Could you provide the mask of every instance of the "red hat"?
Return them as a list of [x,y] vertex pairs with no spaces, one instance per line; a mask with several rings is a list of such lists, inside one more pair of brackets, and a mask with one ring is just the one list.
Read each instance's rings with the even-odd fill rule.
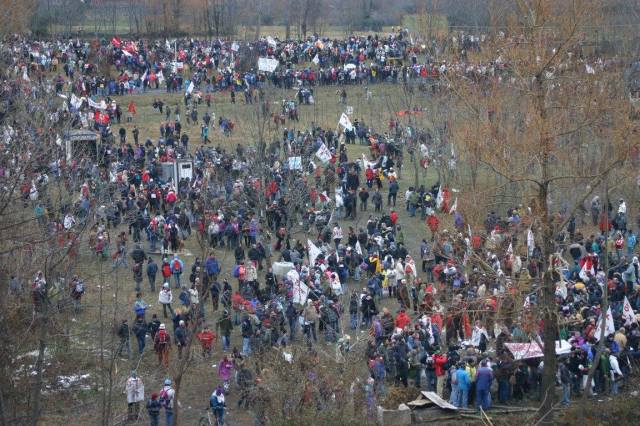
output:
[[151,395],[151,399],[154,400],[156,400],[158,398],[158,394],[156,393],[152,393]]

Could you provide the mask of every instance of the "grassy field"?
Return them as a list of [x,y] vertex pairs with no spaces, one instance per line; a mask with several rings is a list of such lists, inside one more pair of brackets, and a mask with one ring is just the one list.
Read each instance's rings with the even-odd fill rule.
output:
[[[98,260],[82,242],[76,272],[87,281],[87,292],[83,301],[84,309],[79,315],[70,315],[69,326],[74,336],[70,350],[55,349],[56,357],[69,360],[70,371],[56,371],[55,374],[99,373],[95,344],[99,321],[100,296],[107,303],[103,314],[105,323],[118,322],[125,318],[133,321],[132,305],[135,300],[133,277],[129,269],[113,269],[110,260]],[[197,356],[184,378],[180,399],[182,406],[182,424],[194,424],[200,417],[211,392],[218,383],[217,366],[222,356],[219,342],[211,359],[207,361]],[[114,367],[114,411],[119,419],[123,419],[126,412],[126,402],[120,394],[130,370],[135,368],[145,383],[147,395],[160,389],[164,377],[173,377],[176,368],[177,350],[172,349],[170,370],[159,367],[151,344],[148,340],[144,357],[127,360],[116,357]],[[352,119],[357,118],[380,130],[385,129],[394,110],[401,109],[401,90],[399,86],[380,85],[371,87],[374,97],[366,101],[362,86],[347,87],[348,103],[354,110]],[[235,105],[231,104],[228,93],[215,94],[211,112],[230,118],[236,123],[236,132],[227,139],[216,129],[209,132],[213,143],[231,150],[238,144],[250,145],[256,139],[255,112],[255,105],[246,105],[239,95]],[[135,124],[140,130],[140,139],[152,138],[155,142],[159,136],[159,125],[165,116],[152,108],[153,99],[158,96],[175,111],[175,103],[183,102],[181,95],[155,92],[116,99],[125,107],[131,99],[137,104],[138,114],[132,124],[122,123],[129,132]],[[306,131],[311,124],[334,129],[345,106],[339,104],[334,86],[316,89],[316,104],[299,108],[300,121],[296,123],[287,122],[285,126]],[[405,230],[405,239],[412,253],[416,256],[420,239],[427,236],[425,225],[415,218],[409,218],[404,210],[404,189],[413,182],[413,168],[408,164],[400,180],[401,188],[397,209],[400,214],[400,223]],[[91,424],[99,407],[100,395],[95,389],[73,392],[65,406],[71,404],[94,407],[94,410],[74,410],[78,424]],[[238,392],[232,392],[230,399],[228,425],[252,424],[250,413],[236,409],[234,402]],[[231,251],[215,250],[223,265],[223,278],[227,278],[235,289],[237,285],[230,272],[233,264],[233,255]],[[204,256],[193,236],[186,243],[186,253],[182,255],[187,272],[196,257]],[[162,320],[162,313],[156,295],[149,292],[146,277],[143,286],[143,299],[152,306],[147,312],[147,319],[156,312]],[[281,100],[294,98],[296,92],[268,89],[266,95],[275,110]],[[181,104],[182,121],[190,137],[190,149],[194,150],[200,143],[199,127],[186,125],[184,103]],[[351,144],[348,149],[351,158],[359,158],[363,152],[368,154],[368,147]],[[65,410],[58,415],[47,416],[47,424],[60,424],[68,414]],[[212,327],[220,313],[212,314],[210,303],[206,305],[206,322]],[[363,226],[367,217],[361,213],[357,221],[342,221],[342,226]],[[333,356],[334,348],[321,342],[319,348],[325,356]],[[232,346],[242,346],[238,326],[232,334]],[[349,331],[353,340],[366,339],[366,333]],[[424,181],[425,185],[432,185],[437,177],[430,171]],[[267,140],[280,137],[282,129],[268,132]],[[397,305],[395,301],[385,300],[382,305],[394,309]],[[109,332],[105,339],[115,345],[118,339]],[[349,283],[349,289],[361,288],[365,283]],[[365,372],[365,362],[351,367]],[[348,317],[344,316],[342,327],[347,330]],[[131,343],[133,353],[138,349],[134,338]],[[203,104],[199,109],[200,118],[207,107]],[[52,401],[59,409],[62,402],[58,400]],[[111,235],[127,229],[123,225]],[[428,106],[429,100],[426,96],[422,106]],[[188,281],[188,272],[184,273],[183,280]],[[169,319],[166,326],[172,330]],[[160,261],[160,256],[154,256],[156,261]],[[174,301],[179,293],[174,291]],[[115,134],[119,125],[114,125]]]

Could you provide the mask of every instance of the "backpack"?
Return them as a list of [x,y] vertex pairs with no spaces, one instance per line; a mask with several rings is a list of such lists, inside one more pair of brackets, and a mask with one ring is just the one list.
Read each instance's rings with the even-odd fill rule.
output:
[[164,408],[169,408],[172,399],[169,395],[167,391],[168,390],[163,389],[160,393],[159,398],[160,405]]
[[165,278],[170,277],[171,275],[171,269],[169,265],[170,264],[164,264],[162,268],[162,273]]
[[75,285],[74,292],[77,294],[83,294],[85,290],[84,289],[84,284],[80,281],[78,281]]
[[158,333],[158,345],[164,345],[168,343],[168,335],[166,331],[167,330],[159,330]]
[[181,265],[179,260],[178,259],[174,259],[173,264],[173,268],[174,272],[179,273],[181,272]]

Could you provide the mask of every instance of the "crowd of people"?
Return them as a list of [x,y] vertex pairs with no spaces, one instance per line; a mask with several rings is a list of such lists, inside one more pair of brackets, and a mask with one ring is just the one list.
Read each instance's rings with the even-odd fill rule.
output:
[[[195,341],[204,360],[222,355],[217,372],[220,385],[211,393],[210,404],[218,420],[225,417],[225,397],[235,382],[241,394],[237,407],[249,407],[261,372],[250,369],[247,359],[272,347],[334,345],[340,360],[353,348],[350,335],[366,336],[362,362],[368,372],[357,391],[365,396],[370,417],[391,384],[434,391],[457,406],[489,409],[495,396],[500,403],[541,397],[542,357],[520,356],[510,344],[539,341],[543,326],[537,320],[542,262],[540,249],[530,228],[530,210],[519,204],[502,213],[489,212],[482,227],[472,228],[457,209],[450,190],[441,182],[423,182],[416,188],[401,181],[404,153],[426,168],[432,139],[396,122],[385,132],[357,122],[346,134],[316,127],[297,131],[289,129],[262,150],[239,145],[233,151],[210,145],[203,129],[202,145],[192,147],[181,128],[180,109],[174,108],[174,122],[162,126],[155,142],[150,134],[143,144],[137,130],[104,141],[96,158],[51,161],[48,169],[25,177],[20,189],[25,203],[61,247],[72,247],[75,258],[85,247],[101,261],[132,271],[134,301],[131,318],[121,319],[117,355],[133,358],[130,340],[136,338],[138,356],[144,356],[149,337],[161,372],[185,357]],[[258,90],[260,81],[289,87],[298,79],[310,85],[432,78],[451,71],[476,72],[463,64],[417,63],[424,53],[402,33],[385,38],[353,37],[343,40],[312,39],[296,43],[265,39],[253,43],[260,56],[276,58],[284,70],[272,74],[234,71],[245,47],[234,42],[181,40],[174,43],[114,40],[94,45],[76,40],[48,42],[14,39],[15,76],[32,83],[33,96],[44,96],[48,73],[65,73],[53,79],[54,92],[70,98],[66,108],[52,113],[54,123],[68,119],[81,126],[94,121],[103,135],[109,125],[119,121],[116,108],[71,103],[72,96],[114,96],[166,82],[167,91],[194,84],[185,97],[187,125],[199,125],[194,90],[209,92],[234,86],[236,91]],[[629,378],[633,360],[639,356],[640,328],[632,312],[640,309],[637,236],[624,199],[605,205],[596,196],[554,241],[558,253],[553,266],[560,326],[556,337],[570,346],[560,359],[558,375],[565,404],[588,388],[596,392],[617,394]],[[175,391],[169,378],[159,393],[153,393],[145,405],[153,425],[165,411],[167,425],[172,425]],[[51,213],[48,180],[63,180],[79,197],[58,216]],[[130,418],[137,418],[144,395],[142,380],[134,370],[125,384]],[[164,177],[161,164],[179,159],[193,160],[193,178],[176,181]],[[76,275],[67,287],[77,313],[82,310],[82,297],[96,289]],[[111,59],[120,77],[106,80],[92,61],[97,53]],[[30,284],[35,311],[41,308],[47,284],[40,272]],[[604,348],[591,383],[586,378],[597,352],[601,321],[606,323]],[[357,139],[370,146],[370,158],[355,158],[347,145]],[[460,50],[481,48],[480,39],[462,37]],[[6,83],[4,94],[21,93],[23,86]],[[387,65],[388,57],[404,57],[406,65]],[[159,99],[155,105],[160,116],[172,116]],[[423,222],[423,238],[407,235]],[[155,301],[163,308],[149,318],[147,312]],[[318,65],[316,70],[292,67],[309,62]],[[220,126],[230,132],[234,125],[221,117]],[[22,285],[12,279],[10,290],[19,294]],[[77,238],[87,223],[90,229],[86,240]],[[316,161],[323,148],[331,154],[325,161]],[[608,291],[609,308],[603,311],[603,292]],[[187,256],[187,246],[205,256]],[[63,159],[62,146],[50,141]],[[264,413],[257,413],[257,422],[265,421]],[[496,63],[493,68],[508,69],[508,65]],[[16,137],[9,128],[3,137]],[[133,117],[135,104],[126,108]],[[299,166],[289,160],[301,157]]]

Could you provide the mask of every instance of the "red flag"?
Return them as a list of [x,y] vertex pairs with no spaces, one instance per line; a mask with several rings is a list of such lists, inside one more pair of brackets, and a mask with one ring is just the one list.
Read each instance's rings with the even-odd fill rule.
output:
[[118,37],[113,37],[111,41],[111,44],[117,48],[120,48],[121,46],[121,42]]
[[124,48],[122,49],[125,51],[131,54],[136,54],[138,51],[137,46],[132,42],[128,42]]

